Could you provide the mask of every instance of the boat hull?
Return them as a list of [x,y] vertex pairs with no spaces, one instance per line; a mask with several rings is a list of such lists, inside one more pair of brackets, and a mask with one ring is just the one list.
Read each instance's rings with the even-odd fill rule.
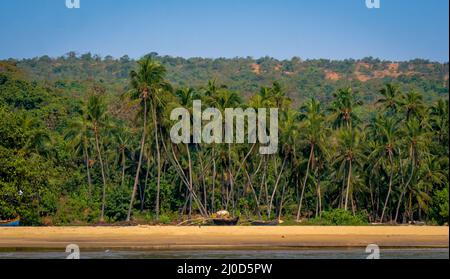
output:
[[10,220],[0,221],[0,227],[11,227],[20,226],[20,218],[15,218],[17,219]]
[[239,221],[239,217],[232,219],[218,219],[220,218],[213,219],[213,221],[214,225],[221,226],[233,226],[237,225],[238,221]]

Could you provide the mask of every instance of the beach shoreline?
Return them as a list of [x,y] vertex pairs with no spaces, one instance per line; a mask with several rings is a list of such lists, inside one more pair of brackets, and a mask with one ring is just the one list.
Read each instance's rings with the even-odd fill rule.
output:
[[63,249],[69,244],[76,244],[82,249],[96,250],[101,249],[150,250],[169,250],[252,249],[293,249],[316,248],[345,248],[364,247],[370,244],[376,244],[381,247],[398,248],[449,248],[449,227],[411,226],[365,226],[343,227],[301,226],[253,227],[249,226],[222,227],[204,226],[177,227],[173,226],[136,226],[134,227],[22,227],[0,228],[0,250],[29,249]]

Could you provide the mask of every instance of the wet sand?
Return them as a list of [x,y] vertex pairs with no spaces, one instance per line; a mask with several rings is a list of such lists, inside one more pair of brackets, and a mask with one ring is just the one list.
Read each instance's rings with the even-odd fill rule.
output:
[[297,226],[259,227],[242,226],[230,227],[186,227],[164,226],[138,226],[136,227],[30,227],[0,228],[0,249],[63,249],[69,244],[77,244],[82,249],[127,249],[146,250],[209,249],[284,249],[344,247],[364,247],[370,244],[376,244],[382,247],[402,248],[417,247],[449,248],[449,227],[388,226],[342,227]]

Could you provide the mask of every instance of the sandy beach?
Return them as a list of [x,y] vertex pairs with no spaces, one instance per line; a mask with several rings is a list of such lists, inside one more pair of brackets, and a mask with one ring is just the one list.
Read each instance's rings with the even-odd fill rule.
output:
[[82,249],[140,249],[144,250],[209,249],[289,249],[312,247],[364,247],[370,244],[376,244],[383,247],[396,247],[400,248],[413,247],[425,247],[448,248],[449,242],[449,227],[420,227],[410,226],[386,227],[382,226],[354,227],[328,227],[304,226],[290,227],[286,226],[272,227],[186,227],[164,226],[138,226],[136,227],[32,227],[0,228],[0,249],[21,249],[25,248],[36,249],[61,249],[70,244],[77,244]]

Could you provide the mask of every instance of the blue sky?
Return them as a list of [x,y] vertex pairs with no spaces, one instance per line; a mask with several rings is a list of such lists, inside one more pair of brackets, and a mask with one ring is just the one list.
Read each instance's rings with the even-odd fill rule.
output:
[[80,53],[88,52],[119,57],[126,54],[136,58],[153,51],[163,55],[190,57],[259,57],[268,55],[280,59],[293,57],[343,59],[370,56],[391,60],[404,60],[421,58],[444,62],[449,61],[449,0],[381,0],[381,9],[366,9],[365,0],[81,0],[81,9],[66,9],[64,0],[0,0],[0,58],[26,58],[44,55],[59,56],[73,50]]

